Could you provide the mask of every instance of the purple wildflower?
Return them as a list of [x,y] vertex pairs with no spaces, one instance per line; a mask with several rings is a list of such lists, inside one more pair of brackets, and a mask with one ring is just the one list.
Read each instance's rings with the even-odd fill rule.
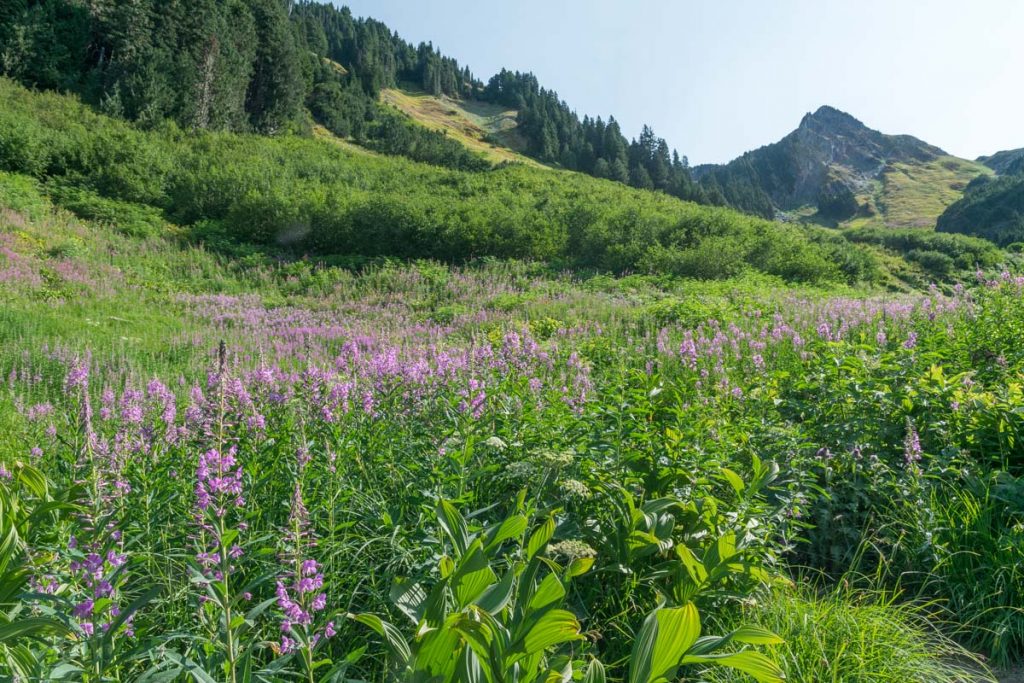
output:
[[911,422],[908,417],[906,428],[906,434],[904,440],[904,455],[905,463],[910,466],[921,460],[923,454],[918,432]]

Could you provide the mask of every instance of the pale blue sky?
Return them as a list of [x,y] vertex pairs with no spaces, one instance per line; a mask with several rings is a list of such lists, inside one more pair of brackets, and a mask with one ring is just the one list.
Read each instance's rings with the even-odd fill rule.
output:
[[885,133],[910,133],[957,155],[970,158],[1008,148],[1024,147],[1024,0],[703,0],[525,0],[494,2],[475,0],[348,0],[354,15],[379,18],[411,42],[429,41],[470,68],[484,81],[503,67],[536,73],[543,86],[554,89],[581,115],[615,115],[630,138],[647,122],[693,163],[724,162],[750,149],[776,140],[797,126],[801,116],[823,104],[835,105]]

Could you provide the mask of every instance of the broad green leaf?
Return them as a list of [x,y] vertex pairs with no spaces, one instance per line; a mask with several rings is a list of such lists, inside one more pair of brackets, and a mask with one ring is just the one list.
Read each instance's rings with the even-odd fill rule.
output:
[[349,614],[350,618],[369,627],[382,637],[392,656],[399,664],[404,665],[408,662],[411,656],[411,652],[407,643],[397,628],[373,614]]
[[781,637],[770,631],[761,627],[753,625],[743,625],[729,634],[732,640],[746,644],[757,645],[774,645],[781,644],[785,642]]
[[459,632],[452,628],[448,623],[438,629],[432,629],[421,636],[415,646],[415,657],[412,665],[415,672],[424,672],[428,680],[450,680],[458,663],[458,654],[464,647]]
[[703,559],[704,565],[710,572],[737,554],[735,533],[729,532],[718,538],[715,543],[708,548]]
[[460,555],[465,553],[469,545],[469,536],[465,519],[451,503],[443,499],[438,502],[436,511],[439,522]]
[[585,557],[581,558],[577,558],[572,561],[567,569],[566,576],[570,578],[574,578],[582,575],[588,572],[594,564],[596,558],[590,557]]
[[669,680],[673,678],[683,656],[697,640],[700,634],[700,622],[698,610],[691,602],[680,608],[659,608],[648,615],[634,643],[629,678],[629,683],[652,683]]
[[553,536],[555,528],[554,518],[548,517],[534,532],[529,539],[527,547],[527,560],[532,559],[540,552],[544,549]]
[[59,622],[45,617],[31,617],[0,625],[0,643],[5,643],[21,637],[35,637],[53,634],[66,635],[70,634],[70,630]]
[[423,615],[423,607],[428,594],[421,584],[400,578],[394,581],[389,594],[393,604],[415,624],[419,623]]
[[521,536],[527,530],[528,522],[525,516],[520,514],[516,514],[506,519],[499,525],[492,528],[487,534],[487,541],[484,550],[489,554],[494,550],[502,543],[507,540]]
[[579,624],[574,615],[566,610],[558,609],[552,609],[545,612],[512,647],[512,660],[515,661],[525,655],[531,655],[544,652],[550,647],[579,639]]
[[237,539],[239,535],[239,531],[236,529],[232,529],[226,531],[220,541],[221,547],[230,547],[233,542]]
[[723,477],[731,486],[737,495],[741,494],[745,487],[745,485],[741,477],[731,469],[723,467],[721,469],[721,473]]
[[59,665],[52,670],[49,675],[49,680],[61,680],[69,676],[83,672],[83,669],[72,664],[65,663]]
[[528,606],[528,611],[534,611],[555,603],[559,601],[565,596],[566,592],[561,580],[553,573],[549,573],[541,582],[537,587],[531,598],[530,602]]
[[708,576],[707,572],[703,564],[694,554],[689,548],[683,545],[678,545],[676,548],[676,553],[691,579],[698,586],[702,585],[706,580]]
[[455,672],[455,676],[454,680],[458,683],[484,683],[490,679],[486,677],[483,670],[479,659],[473,649],[468,647],[463,647],[462,653],[459,658],[459,662]]
[[684,657],[682,665],[695,664],[712,664],[726,666],[746,673],[760,683],[781,683],[785,681],[785,674],[779,666],[763,654],[747,650],[741,652],[716,655],[692,655]]
[[583,683],[606,683],[606,675],[604,666],[598,659],[593,658],[586,670],[583,680]]
[[478,538],[472,544],[467,554],[460,562],[450,581],[452,590],[460,610],[476,600],[492,585],[497,581],[497,576],[490,567],[486,556],[481,548],[481,544]]
[[515,572],[512,568],[509,568],[501,579],[496,583],[490,586],[475,602],[480,608],[493,615],[497,614],[509,604],[513,593]]

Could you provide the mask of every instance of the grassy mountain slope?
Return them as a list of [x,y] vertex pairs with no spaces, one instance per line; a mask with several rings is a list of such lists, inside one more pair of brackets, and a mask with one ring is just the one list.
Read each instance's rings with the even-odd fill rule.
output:
[[458,100],[442,95],[435,97],[424,92],[411,89],[389,88],[382,90],[381,97],[383,102],[394,107],[418,123],[431,129],[441,131],[494,163],[517,162],[539,167],[540,163],[522,153],[527,144],[516,131],[516,111],[501,106],[473,100]]
[[845,227],[865,227],[933,228],[939,216],[963,195],[964,190],[975,177],[992,174],[989,169],[979,163],[947,155],[924,162],[915,163],[899,162],[887,165],[880,174],[880,178],[871,184],[868,192],[857,195],[857,200],[862,208],[857,216],[841,223]]
[[[778,212],[781,217],[832,227],[934,228],[938,218],[948,207],[961,198],[967,185],[977,177],[993,173],[987,164],[949,155],[907,136],[885,136],[866,129],[845,135],[818,130],[822,135],[842,137],[844,145],[857,147],[857,135],[864,135],[875,154],[886,154],[903,160],[884,164],[879,171],[860,158],[855,162],[863,167],[860,171],[835,161],[834,142],[829,142],[831,160],[824,170],[855,189],[854,195],[858,208],[856,215],[838,220],[822,213],[814,203],[798,205],[792,209]],[[458,100],[442,95],[435,97],[417,89],[392,89],[382,90],[382,101],[394,107],[414,121],[433,130],[438,130],[495,163],[510,161],[542,166],[524,153],[526,142],[516,131],[516,110],[473,100]],[[810,198],[819,181],[813,169],[799,199],[785,200],[788,207]],[[1005,165],[1016,158],[1009,152],[991,157],[997,165]],[[714,170],[702,166],[700,176],[713,174]],[[809,144],[801,141],[799,154],[805,154]],[[798,159],[793,163],[807,166],[808,159]]]

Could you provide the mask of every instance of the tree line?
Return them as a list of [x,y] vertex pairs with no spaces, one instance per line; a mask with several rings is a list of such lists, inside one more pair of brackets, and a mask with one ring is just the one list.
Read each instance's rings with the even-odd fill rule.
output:
[[75,92],[105,113],[153,126],[169,119],[188,129],[274,134],[307,130],[310,119],[337,134],[383,152],[466,170],[487,169],[487,163],[444,135],[406,121],[379,104],[380,89],[410,84],[431,94],[496,103],[518,110],[518,124],[532,157],[565,168],[702,203],[728,204],[723,192],[709,192],[693,181],[687,160],[645,125],[638,139],[627,139],[615,118],[581,118],[553,91],[541,87],[535,75],[503,70],[484,84],[472,72],[428,43],[410,44],[378,20],[354,17],[348,8],[323,3],[282,0],[4,0],[0,5],[0,72],[34,88]]

